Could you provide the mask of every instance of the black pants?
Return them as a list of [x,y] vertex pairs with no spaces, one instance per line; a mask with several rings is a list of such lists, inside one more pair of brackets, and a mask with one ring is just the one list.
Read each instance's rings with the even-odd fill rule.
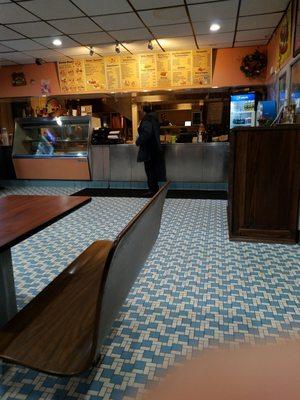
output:
[[145,170],[147,176],[148,188],[149,186],[149,191],[154,193],[158,191],[159,189],[158,180],[159,182],[158,170],[159,166],[158,165],[158,160],[155,158],[150,159],[152,160],[146,161],[144,162]]

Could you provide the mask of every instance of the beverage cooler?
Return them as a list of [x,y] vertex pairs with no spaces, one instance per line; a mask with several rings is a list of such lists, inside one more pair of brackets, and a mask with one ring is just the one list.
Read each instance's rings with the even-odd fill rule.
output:
[[256,97],[255,93],[248,93],[244,94],[239,94],[231,95],[230,110],[230,129],[237,127],[247,127],[251,126],[251,127],[255,126],[255,120],[256,122],[255,113],[255,107]]
[[88,147],[92,129],[92,124],[91,117],[58,117],[54,118],[27,118],[17,119],[15,125],[15,132],[13,142],[13,162],[17,178],[20,179],[44,179],[67,180],[90,180],[90,172],[88,154]]

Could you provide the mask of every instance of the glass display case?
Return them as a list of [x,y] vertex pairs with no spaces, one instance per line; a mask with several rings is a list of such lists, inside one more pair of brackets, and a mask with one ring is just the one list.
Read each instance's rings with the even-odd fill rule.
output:
[[44,118],[32,118],[16,119],[13,147],[13,157],[78,157],[87,156],[89,135],[90,135],[91,126],[89,117],[59,117],[54,119]]
[[23,179],[90,179],[89,169],[88,154],[89,142],[92,130],[92,124],[91,117],[58,117],[54,118],[29,118],[17,119],[15,123],[15,131],[13,143],[13,159],[17,177]]

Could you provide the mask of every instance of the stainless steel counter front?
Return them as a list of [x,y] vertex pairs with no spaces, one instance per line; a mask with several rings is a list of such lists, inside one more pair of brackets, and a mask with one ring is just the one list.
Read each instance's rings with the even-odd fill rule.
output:
[[[227,177],[228,159],[229,143],[221,143],[173,144],[161,145],[164,151],[166,168],[167,179],[174,182],[205,183],[227,183]],[[122,144],[116,145],[91,146],[90,152],[92,175],[93,180],[140,182],[146,181],[143,163],[137,163],[138,146]]]

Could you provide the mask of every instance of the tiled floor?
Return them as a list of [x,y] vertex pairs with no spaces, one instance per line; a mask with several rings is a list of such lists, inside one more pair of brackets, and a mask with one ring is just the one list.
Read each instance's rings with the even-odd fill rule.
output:
[[[228,344],[236,346],[243,342],[254,343],[280,340],[287,337],[300,337],[300,246],[241,243],[228,242],[226,215],[226,200],[194,200],[166,199],[160,236],[154,249],[122,309],[104,349],[105,355],[103,362],[86,377],[59,380],[24,368],[12,367],[2,379],[0,385],[0,399],[118,399],[133,398],[152,382],[160,378],[168,367],[207,347]],[[114,238],[119,231],[142,206],[146,200],[135,198],[93,198],[92,202],[13,248],[13,256],[18,304],[21,308],[95,239]],[[1,196],[11,193],[68,194],[73,191],[69,188],[26,187],[0,192]]]

